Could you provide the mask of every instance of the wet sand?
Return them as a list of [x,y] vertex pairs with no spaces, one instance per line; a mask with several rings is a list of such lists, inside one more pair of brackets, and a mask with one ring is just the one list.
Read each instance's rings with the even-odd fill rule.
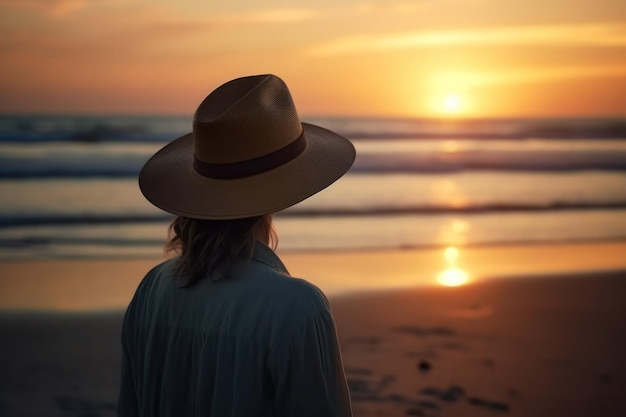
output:
[[[78,311],[122,309],[128,304],[136,287],[147,271],[164,259],[156,257],[150,259],[108,260],[58,260],[0,261],[0,309]],[[442,249],[399,249],[359,251],[281,252],[279,247],[279,254],[293,276],[305,278],[319,287],[330,297],[354,292],[437,285],[437,275],[450,267]],[[466,248],[458,247],[459,255],[454,266],[467,272],[472,283],[486,278],[507,278],[513,276],[526,277],[577,273],[581,271],[626,270],[626,241],[568,244],[492,246]]]
[[[626,271],[527,278],[474,280],[474,284],[453,288],[427,287],[381,290],[331,296],[352,397],[355,416],[562,416],[626,416]],[[0,314],[0,416],[113,416],[117,391],[121,310],[90,312],[83,310],[87,301],[73,304],[69,312],[6,310]],[[155,262],[151,261],[80,262],[51,261],[30,265],[40,272],[55,273],[80,283],[90,279],[84,272],[106,268],[122,275],[112,278],[136,281],[114,291],[99,283],[91,288],[105,297],[118,296],[121,302],[131,297],[137,278],[129,277]],[[80,297],[81,291],[60,285],[55,292],[68,298]],[[370,273],[382,279],[391,262]],[[371,257],[361,255],[361,259],[370,259],[353,268],[371,269]],[[295,270],[305,265],[294,262]]]
[[395,291],[337,299],[334,304],[356,416],[490,416],[499,415],[544,417],[565,416],[626,416],[626,328],[626,272],[536,279],[496,280],[458,288],[430,288],[408,291]]

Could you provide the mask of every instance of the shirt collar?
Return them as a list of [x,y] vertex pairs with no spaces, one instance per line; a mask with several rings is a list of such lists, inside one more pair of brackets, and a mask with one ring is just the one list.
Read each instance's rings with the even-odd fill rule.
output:
[[[288,270],[273,250],[263,242],[259,240],[255,240],[254,246],[252,252],[251,259],[264,264],[282,273],[289,275]],[[219,267],[210,272],[208,278],[212,281],[218,281],[228,276],[228,272]],[[180,288],[187,287],[189,284],[189,277],[181,275],[176,278],[176,286]]]
[[289,273],[286,267],[280,259],[272,249],[260,240],[256,240],[255,243],[252,254],[252,259],[265,264],[282,273],[289,274]]

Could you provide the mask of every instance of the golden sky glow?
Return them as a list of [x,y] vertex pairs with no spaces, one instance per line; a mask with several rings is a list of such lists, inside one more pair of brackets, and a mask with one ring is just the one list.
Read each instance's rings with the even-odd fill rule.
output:
[[0,48],[3,58],[3,69],[0,73],[0,112],[161,113],[191,114],[199,102],[216,86],[237,76],[272,72],[288,82],[302,115],[450,116],[467,117],[496,116],[626,116],[626,2],[619,0],[568,0],[504,2],[494,0],[336,1],[273,0],[229,2],[138,0],[0,0]]

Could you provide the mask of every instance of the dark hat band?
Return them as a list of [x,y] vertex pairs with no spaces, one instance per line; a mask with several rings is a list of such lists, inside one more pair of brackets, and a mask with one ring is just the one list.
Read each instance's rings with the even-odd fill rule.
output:
[[306,139],[303,132],[298,138],[286,146],[271,153],[263,156],[239,162],[222,164],[208,163],[200,160],[194,155],[193,167],[197,173],[205,177],[216,179],[232,179],[250,176],[274,169],[291,161],[301,154],[306,149]]

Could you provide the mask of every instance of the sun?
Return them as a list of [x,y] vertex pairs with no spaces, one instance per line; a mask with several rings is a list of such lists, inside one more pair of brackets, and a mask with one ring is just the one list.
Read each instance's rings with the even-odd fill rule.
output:
[[443,110],[447,113],[456,113],[460,111],[462,107],[462,103],[460,97],[455,94],[450,94],[445,96],[443,100]]
[[432,112],[441,116],[456,116],[466,114],[471,111],[471,104],[469,98],[463,94],[458,92],[443,92],[432,95],[429,101],[431,110]]

